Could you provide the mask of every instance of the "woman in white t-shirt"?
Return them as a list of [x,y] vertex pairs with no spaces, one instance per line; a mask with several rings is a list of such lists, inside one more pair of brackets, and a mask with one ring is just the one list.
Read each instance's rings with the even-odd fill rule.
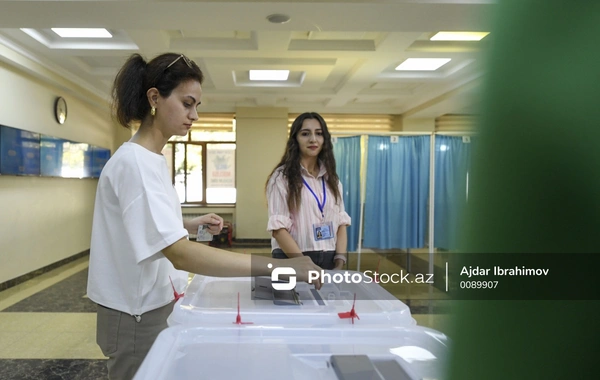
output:
[[113,89],[113,106],[117,122],[128,129],[132,122],[140,122],[139,128],[133,137],[119,148],[104,167],[98,183],[93,220],[88,287],[88,297],[98,304],[97,341],[104,354],[109,357],[107,362],[110,379],[131,379],[140,365],[160,331],[167,327],[166,320],[178,295],[184,291],[188,272],[214,276],[235,276],[268,275],[279,266],[294,267],[299,280],[307,281],[309,270],[320,270],[307,257],[290,262],[235,253],[214,248],[187,240],[188,233],[195,233],[201,224],[210,224],[212,234],[219,233],[224,221],[214,213],[184,222],[179,200],[173,186],[165,158],[160,152],[173,135],[185,136],[198,118],[197,107],[201,102],[203,74],[195,63],[182,54],[165,53],[147,62],[138,54],[131,55],[115,78]]
[[298,116],[292,124],[284,155],[267,180],[266,188],[269,216],[267,230],[272,233],[272,257],[277,258],[290,258],[308,256],[323,269],[341,269],[347,260],[347,239],[346,226],[350,225],[351,220],[344,207],[342,186],[337,175],[332,142],[325,120],[316,112],[307,112]]

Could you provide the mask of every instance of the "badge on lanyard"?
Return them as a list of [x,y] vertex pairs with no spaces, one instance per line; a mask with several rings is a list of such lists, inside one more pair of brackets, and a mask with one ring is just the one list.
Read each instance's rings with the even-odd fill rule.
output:
[[[313,232],[315,241],[325,240],[330,239],[334,237],[333,225],[332,222],[313,223]],[[324,219],[324,208],[326,201],[326,189],[324,179],[324,177],[321,177],[323,188],[323,202],[321,203],[315,192],[313,190],[308,184],[304,178],[303,179],[304,184],[312,194],[316,200],[323,219]]]
[[314,236],[315,241],[325,240],[330,239],[334,237],[333,229],[333,225],[331,221],[327,223],[319,223],[313,224],[313,228]]

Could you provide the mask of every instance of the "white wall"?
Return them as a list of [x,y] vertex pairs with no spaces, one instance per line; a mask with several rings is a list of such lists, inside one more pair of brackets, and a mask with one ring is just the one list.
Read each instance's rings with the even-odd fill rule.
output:
[[[0,176],[0,283],[4,282],[87,250],[90,246],[91,223],[97,179],[67,179],[34,177]],[[82,99],[90,95],[76,96],[78,89],[71,84],[47,81],[0,61],[0,124],[12,127],[96,145],[114,150],[128,131],[119,131],[110,120],[108,106],[103,110]],[[64,125],[60,125],[55,121],[53,109],[56,96],[64,96],[68,105],[68,117]],[[104,99],[94,99],[99,105]]]

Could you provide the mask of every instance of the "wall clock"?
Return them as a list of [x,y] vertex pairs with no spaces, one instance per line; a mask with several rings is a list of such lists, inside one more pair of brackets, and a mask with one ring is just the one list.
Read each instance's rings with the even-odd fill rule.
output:
[[67,116],[67,105],[65,100],[63,97],[59,97],[56,99],[55,106],[55,115],[56,119],[59,124],[63,124],[66,120]]

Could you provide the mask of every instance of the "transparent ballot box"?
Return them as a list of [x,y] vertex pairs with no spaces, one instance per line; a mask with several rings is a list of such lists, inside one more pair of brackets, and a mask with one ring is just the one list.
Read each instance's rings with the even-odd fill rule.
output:
[[133,380],[210,379],[251,379],[270,380],[293,379],[327,380],[364,379],[380,380],[445,379],[449,339],[440,332],[419,326],[378,328],[368,327],[357,327],[349,329],[339,327],[321,328],[283,328],[247,325],[234,325],[219,327],[181,326],[169,327],[161,332]]
[[[323,284],[321,290],[316,290],[313,286],[303,282],[298,282],[293,290],[273,290],[270,277],[244,277],[224,278],[195,275],[183,296],[176,304],[168,320],[169,326],[184,325],[201,325],[230,324],[235,322],[250,323],[255,325],[295,327],[314,327],[338,325],[345,326],[363,325],[386,326],[415,326],[416,322],[411,315],[409,307],[384,289],[378,283],[365,281]],[[360,272],[348,271],[356,276],[365,276]],[[333,273],[339,271],[326,271]]]

